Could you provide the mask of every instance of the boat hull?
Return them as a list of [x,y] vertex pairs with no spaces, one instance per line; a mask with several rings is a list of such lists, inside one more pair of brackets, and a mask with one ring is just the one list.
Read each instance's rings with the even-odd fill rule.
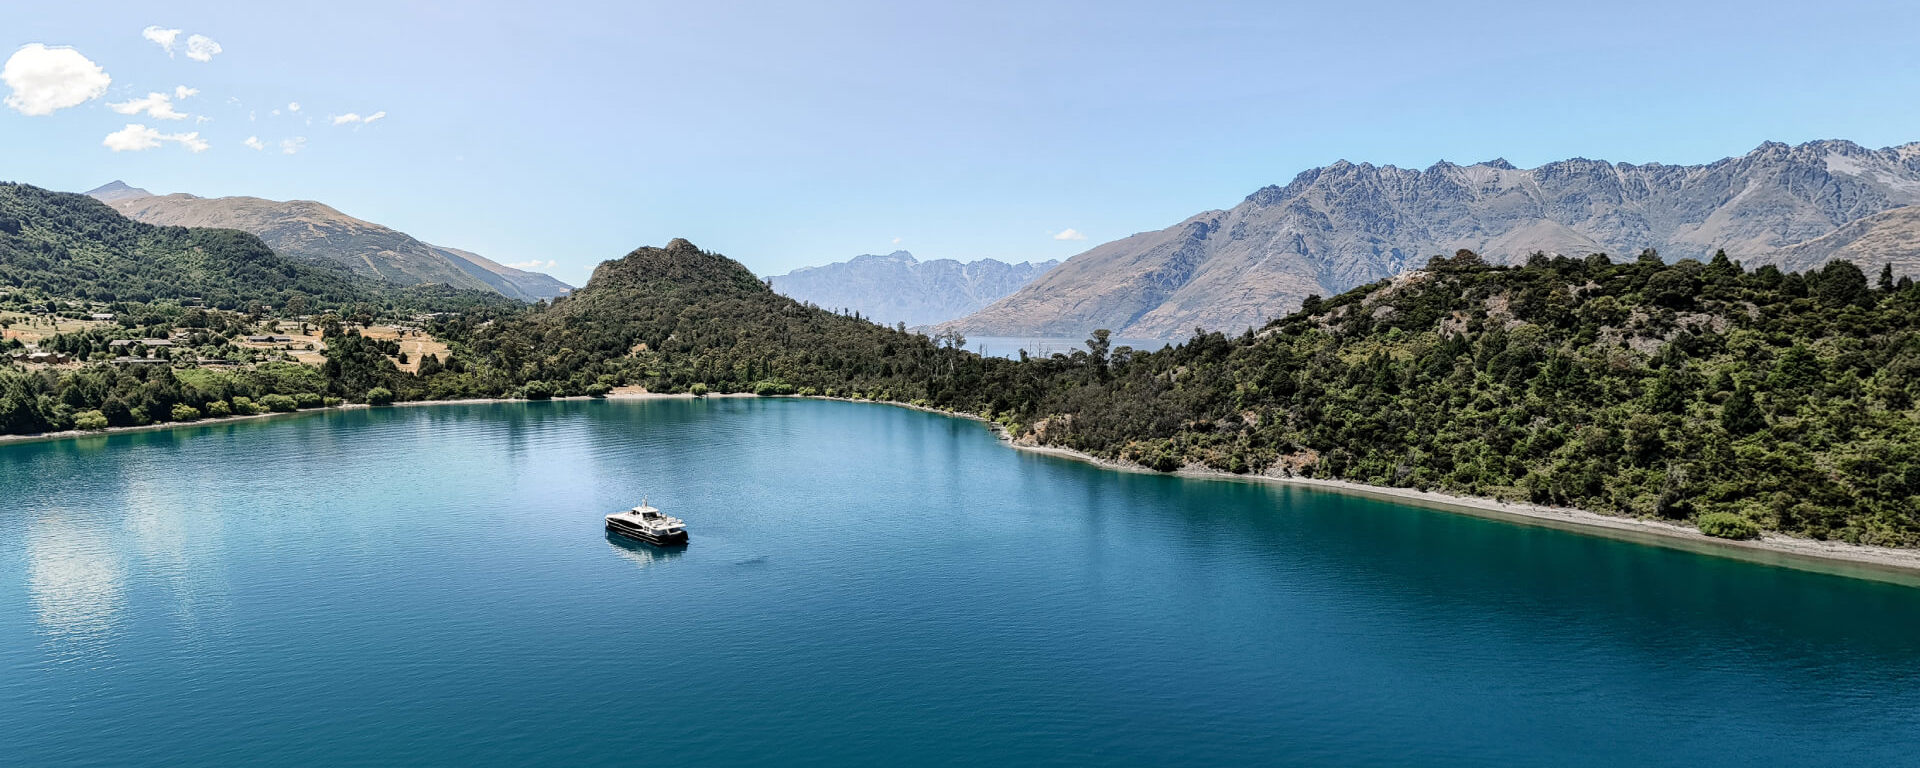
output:
[[606,526],[607,531],[629,539],[658,546],[674,546],[687,544],[689,539],[687,532],[682,531],[664,536],[627,528],[610,522]]

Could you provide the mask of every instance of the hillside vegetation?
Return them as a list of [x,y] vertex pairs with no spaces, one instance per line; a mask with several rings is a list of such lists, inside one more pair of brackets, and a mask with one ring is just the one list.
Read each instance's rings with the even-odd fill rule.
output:
[[1322,300],[1310,298],[1302,311],[1239,339],[1207,334],[1160,355],[1087,354],[1082,383],[1054,382],[1029,413],[1025,438],[1164,469],[1196,464],[1229,471],[1298,474],[1679,519],[1727,513],[1766,529],[1879,544],[1911,545],[1920,533],[1920,291],[1883,273],[1874,287],[1856,266],[1841,261],[1799,276],[1767,267],[1747,273],[1725,257],[1667,265],[1651,254],[1629,263],[1537,257],[1525,268],[1490,267],[1466,252],[1419,272]]

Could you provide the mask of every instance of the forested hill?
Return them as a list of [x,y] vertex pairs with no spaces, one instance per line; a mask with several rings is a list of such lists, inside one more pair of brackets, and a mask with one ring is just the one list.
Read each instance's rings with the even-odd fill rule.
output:
[[717,391],[759,391],[765,393],[859,394],[884,399],[965,403],[985,388],[989,368],[1010,375],[1011,361],[989,361],[918,335],[805,305],[776,293],[741,264],[676,239],[663,248],[644,247],[598,267],[586,287],[546,308],[466,331],[446,327],[448,337],[464,340],[483,367],[512,382],[532,382],[536,392],[582,393],[622,384],[644,385],[656,391],[683,392],[697,385]]
[[1633,262],[1536,257],[1524,268],[1489,267],[1465,251],[1419,272],[1359,288],[1328,301],[1310,298],[1302,311],[1237,339],[1208,334],[1161,355],[1086,355],[1082,385],[1049,384],[1026,438],[1167,469],[1195,463],[1234,472],[1290,473],[1571,506],[1603,512],[1693,520],[1710,532],[1739,536],[1761,528],[1886,545],[1913,545],[1920,534],[1920,289],[1887,273],[1872,281],[1846,261],[1798,276],[1767,267],[1749,273],[1725,257],[1667,265],[1650,253]]
[[282,307],[297,296],[314,308],[362,303],[378,306],[412,306],[451,309],[490,299],[436,286],[404,290],[359,279],[343,271],[295,263],[278,256],[255,236],[234,230],[154,226],[129,220],[102,202],[83,195],[54,192],[23,184],[0,183],[0,288],[19,288],[50,298],[90,300],[100,302],[147,302],[162,299],[198,298],[213,308],[242,308],[257,302]]

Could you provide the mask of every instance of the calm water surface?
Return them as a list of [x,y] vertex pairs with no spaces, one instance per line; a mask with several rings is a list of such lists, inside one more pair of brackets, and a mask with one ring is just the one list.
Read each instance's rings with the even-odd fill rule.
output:
[[[875,764],[880,765],[1912,765],[1920,762],[1920,589],[1758,565],[1299,489],[1116,473],[1001,448],[979,424],[877,405],[785,400],[520,403],[384,409],[0,447],[0,764]],[[600,515],[645,497],[690,521],[693,545],[674,554],[607,540]]]

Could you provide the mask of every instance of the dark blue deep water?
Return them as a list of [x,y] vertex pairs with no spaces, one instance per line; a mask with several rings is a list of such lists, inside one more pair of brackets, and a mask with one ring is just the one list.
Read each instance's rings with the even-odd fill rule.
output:
[[[378,409],[0,447],[0,764],[1132,765],[1912,765],[1920,762],[1920,589],[1798,571],[1293,488],[1120,473],[1005,449],[976,423],[877,405],[787,399],[467,405]],[[690,521],[692,546],[673,554],[608,540],[600,516],[645,497]]]

